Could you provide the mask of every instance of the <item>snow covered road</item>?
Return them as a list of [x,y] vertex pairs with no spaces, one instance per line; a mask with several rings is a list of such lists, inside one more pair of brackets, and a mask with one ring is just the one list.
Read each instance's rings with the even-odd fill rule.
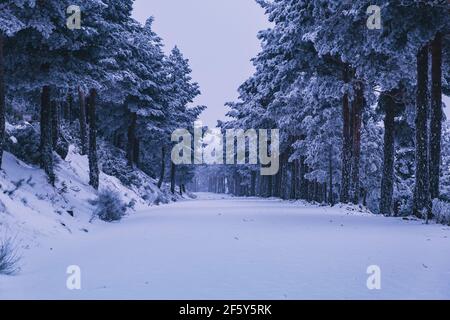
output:
[[[351,212],[341,208],[316,207],[309,205],[272,200],[231,198],[203,195],[197,200],[180,202],[153,208],[129,216],[119,223],[107,224],[96,221],[88,233],[70,234],[62,236],[42,238],[40,247],[23,250],[23,268],[19,275],[10,277],[0,276],[0,299],[21,298],[56,299],[107,299],[111,298],[156,299],[343,299],[352,298],[361,299],[402,298],[409,299],[450,298],[450,228],[439,225],[424,225],[419,221],[411,221]],[[81,269],[81,290],[68,290],[66,286],[68,265],[78,265]],[[366,272],[369,265],[378,265],[381,269],[381,290],[368,290],[366,283],[369,276]]]

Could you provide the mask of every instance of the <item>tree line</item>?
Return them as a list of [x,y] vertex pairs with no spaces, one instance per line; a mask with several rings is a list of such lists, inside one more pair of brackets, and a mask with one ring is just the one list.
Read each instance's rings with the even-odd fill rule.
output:
[[[220,128],[280,128],[280,172],[274,176],[259,176],[255,165],[232,167],[222,166],[200,169],[203,176],[206,170],[207,179],[197,176],[212,191],[243,195],[302,199],[333,204],[337,202],[363,204],[373,211],[387,215],[399,215],[413,213],[420,217],[430,217],[432,199],[450,199],[447,187],[450,182],[446,173],[449,154],[442,153],[442,135],[450,133],[442,129],[444,120],[442,95],[450,93],[449,51],[450,9],[447,1],[422,1],[418,0],[388,1],[258,0],[272,25],[269,29],[258,32],[262,50],[252,61],[257,71],[239,87],[239,100],[228,103],[231,120],[219,122]],[[367,7],[377,4],[381,10],[381,29],[368,29]]]

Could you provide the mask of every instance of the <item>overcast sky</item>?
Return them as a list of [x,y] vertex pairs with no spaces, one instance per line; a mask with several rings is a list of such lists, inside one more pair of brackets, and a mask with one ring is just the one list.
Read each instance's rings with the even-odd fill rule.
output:
[[258,31],[269,27],[264,11],[254,0],[136,0],[134,7],[134,18],[143,23],[150,16],[155,17],[154,29],[164,40],[167,52],[176,44],[189,60],[193,71],[193,78],[200,84],[202,95],[197,99],[196,104],[203,104],[209,108],[200,116],[204,123],[210,126],[215,126],[218,119],[224,119],[227,109],[223,103],[237,99],[237,88],[255,71],[250,61],[260,50],[260,44],[256,36]]
[[[206,105],[208,109],[202,114],[201,119],[207,125],[214,127],[218,119],[224,119],[227,109],[223,103],[237,99],[237,87],[250,76],[254,70],[250,61],[260,50],[260,44],[256,37],[257,32],[270,26],[266,19],[264,12],[254,0],[135,0],[134,17],[143,24],[149,16],[155,17],[154,29],[164,40],[167,53],[176,44],[190,61],[193,72],[193,77],[200,85],[202,94],[194,103]],[[444,100],[447,106],[445,112],[450,120],[450,98],[446,97]]]

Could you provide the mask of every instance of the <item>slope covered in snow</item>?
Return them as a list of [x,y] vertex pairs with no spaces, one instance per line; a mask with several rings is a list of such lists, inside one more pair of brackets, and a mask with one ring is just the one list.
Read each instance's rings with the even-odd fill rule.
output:
[[[87,157],[79,155],[71,147],[65,160],[59,160],[56,169],[57,179],[55,189],[49,185],[45,173],[40,169],[34,166],[29,166],[9,153],[4,153],[3,168],[0,172],[0,225],[2,232],[0,236],[16,238],[20,246],[26,248],[35,245],[39,245],[39,238],[57,236],[68,234],[83,234],[89,231],[93,226],[90,222],[94,208],[90,202],[96,198],[97,192],[89,186],[88,161]],[[117,178],[100,173],[100,188],[116,191],[128,207],[128,213],[132,213],[138,210],[143,210],[151,205],[158,199],[170,200],[166,193],[162,192],[157,188],[154,180],[147,176],[144,177],[148,183],[140,188],[124,186]],[[137,174],[145,175],[138,170]],[[145,194],[145,198],[141,194]]]

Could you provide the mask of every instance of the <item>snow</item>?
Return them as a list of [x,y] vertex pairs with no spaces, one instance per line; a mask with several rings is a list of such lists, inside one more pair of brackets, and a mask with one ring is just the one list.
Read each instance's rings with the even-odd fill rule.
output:
[[[36,239],[40,245],[22,250],[23,264],[21,274],[14,276],[0,276],[0,299],[235,299],[398,299],[415,299],[450,298],[450,228],[440,225],[426,225],[420,221],[378,216],[346,206],[324,207],[298,202],[288,202],[275,199],[235,198],[223,195],[199,194],[196,200],[173,203],[157,207],[142,208],[119,223],[106,224],[97,220],[86,226],[90,232],[60,232]],[[381,290],[369,290],[366,285],[367,277],[366,270],[371,264],[381,267]],[[66,268],[71,265],[78,265],[81,269],[81,290],[68,290]],[[50,218],[46,216],[35,217],[35,222]]]
[[[26,164],[6,151],[3,156],[3,164],[0,173],[0,237],[20,237],[21,246],[25,248],[39,246],[41,237],[61,236],[67,234],[83,234],[93,226],[89,222],[92,216],[93,208],[89,201],[95,199],[97,193],[89,184],[88,161],[87,156],[81,156],[75,152],[73,146],[70,146],[68,155],[65,161],[60,160],[56,167],[56,173],[57,177],[56,188],[52,188],[47,182],[46,174],[40,169]],[[125,203],[135,202],[134,210],[129,210],[131,214],[135,210],[145,210],[159,195],[160,191],[154,191],[153,196],[146,200],[142,199],[137,191],[126,187],[116,178],[100,173],[101,188],[106,188],[117,191]],[[149,187],[157,190],[153,180],[149,180]]]

